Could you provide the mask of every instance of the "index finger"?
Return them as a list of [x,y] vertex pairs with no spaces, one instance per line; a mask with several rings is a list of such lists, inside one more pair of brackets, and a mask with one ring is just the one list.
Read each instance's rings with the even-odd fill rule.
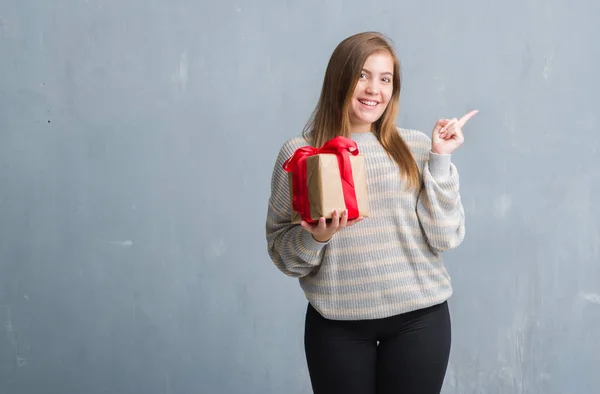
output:
[[478,110],[472,110],[459,119],[458,124],[461,128],[465,125],[468,120],[469,120],[479,112]]

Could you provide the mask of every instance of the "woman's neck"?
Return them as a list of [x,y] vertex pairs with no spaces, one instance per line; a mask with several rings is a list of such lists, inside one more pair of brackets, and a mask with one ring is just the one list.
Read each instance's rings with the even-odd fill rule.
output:
[[350,132],[353,133],[367,133],[372,132],[374,128],[372,124],[368,125],[360,125],[356,126],[350,125]]

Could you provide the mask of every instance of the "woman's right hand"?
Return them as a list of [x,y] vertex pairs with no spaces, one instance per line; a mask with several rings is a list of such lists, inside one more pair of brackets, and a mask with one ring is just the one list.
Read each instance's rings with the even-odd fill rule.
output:
[[306,230],[311,233],[314,239],[318,242],[324,243],[329,241],[335,233],[348,226],[351,226],[363,220],[363,217],[359,217],[353,220],[348,220],[348,211],[346,210],[341,214],[341,219],[336,209],[334,212],[330,223],[328,223],[324,217],[321,217],[317,223],[312,224],[305,221],[301,221],[301,226]]

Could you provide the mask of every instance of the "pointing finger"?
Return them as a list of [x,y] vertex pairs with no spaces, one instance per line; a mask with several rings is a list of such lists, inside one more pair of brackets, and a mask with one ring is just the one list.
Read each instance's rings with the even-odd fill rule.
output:
[[479,112],[478,110],[473,110],[466,114],[458,120],[458,124],[461,129],[467,122],[469,120]]

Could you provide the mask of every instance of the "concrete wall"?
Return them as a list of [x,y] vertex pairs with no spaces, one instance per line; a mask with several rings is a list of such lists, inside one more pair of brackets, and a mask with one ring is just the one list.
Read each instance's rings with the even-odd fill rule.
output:
[[401,61],[404,81],[399,125],[429,132],[438,118],[458,116],[475,107],[481,111],[466,127],[466,142],[452,158],[460,169],[463,199],[468,217],[467,237],[462,247],[445,256],[456,292],[451,302],[455,338],[444,393],[500,393],[592,394],[600,388],[600,184],[598,110],[600,47],[597,43],[600,3],[590,0],[478,2],[320,1],[62,0],[0,0],[0,332],[0,394],[193,393],[310,393],[302,345],[305,301],[296,282],[274,269],[265,251],[264,224],[272,165],[282,141],[300,132],[317,99],[328,56],[340,40],[361,30],[379,30],[394,38]]

